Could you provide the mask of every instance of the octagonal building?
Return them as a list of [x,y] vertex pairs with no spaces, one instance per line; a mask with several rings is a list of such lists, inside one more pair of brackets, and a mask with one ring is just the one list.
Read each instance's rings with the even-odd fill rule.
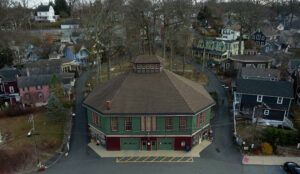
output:
[[183,150],[190,149],[201,142],[202,139],[206,137],[210,129],[210,123],[211,107],[215,105],[215,102],[203,86],[199,84],[162,68],[162,62],[160,57],[153,55],[139,55],[132,62],[133,69],[129,72],[120,75],[94,88],[85,100],[83,104],[87,109],[88,123],[91,136],[96,139],[103,146],[108,150]]

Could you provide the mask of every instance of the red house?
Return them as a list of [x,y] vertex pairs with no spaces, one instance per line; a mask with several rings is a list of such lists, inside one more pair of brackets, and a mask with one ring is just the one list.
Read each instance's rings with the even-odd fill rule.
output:
[[0,70],[0,99],[7,104],[14,104],[19,101],[20,97],[19,96],[19,91],[17,85],[17,79],[20,74],[19,70],[12,68],[5,67]]

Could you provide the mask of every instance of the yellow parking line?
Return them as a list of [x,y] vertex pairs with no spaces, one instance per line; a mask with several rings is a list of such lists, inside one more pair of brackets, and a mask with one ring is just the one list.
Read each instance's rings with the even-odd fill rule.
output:
[[156,158],[155,156],[153,160],[150,161],[155,162],[156,159],[160,157],[158,155]]
[[135,163],[136,162],[141,158],[143,157],[137,157],[139,158],[135,159]]
[[142,159],[143,162],[147,161],[150,157],[146,157],[143,161]]
[[168,162],[172,162],[172,160],[176,157],[172,157],[169,161],[168,159]]
[[182,162],[182,159],[185,157],[182,157],[180,158],[175,162]]
[[168,157],[164,157],[159,161],[162,161]]
[[127,162],[131,160],[130,159],[134,158],[132,157],[130,157],[126,160]]
[[121,161],[126,157],[122,157],[118,159],[120,160]]

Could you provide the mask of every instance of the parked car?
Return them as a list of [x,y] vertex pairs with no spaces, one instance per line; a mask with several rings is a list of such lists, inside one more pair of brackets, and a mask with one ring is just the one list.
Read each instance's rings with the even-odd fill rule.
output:
[[300,174],[300,166],[297,164],[293,162],[286,162],[285,164],[284,162],[283,169],[291,174]]
[[75,119],[76,115],[75,113],[72,113],[72,118]]

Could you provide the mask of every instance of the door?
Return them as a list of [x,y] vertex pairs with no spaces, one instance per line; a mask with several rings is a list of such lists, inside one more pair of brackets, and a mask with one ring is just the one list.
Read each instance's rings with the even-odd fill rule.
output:
[[153,140],[151,142],[151,150],[156,150],[157,149],[156,146],[156,142],[157,141]]
[[151,141],[149,140],[147,140],[147,150],[150,151],[151,151]]
[[143,150],[147,150],[147,141],[142,141],[142,145],[141,149]]

